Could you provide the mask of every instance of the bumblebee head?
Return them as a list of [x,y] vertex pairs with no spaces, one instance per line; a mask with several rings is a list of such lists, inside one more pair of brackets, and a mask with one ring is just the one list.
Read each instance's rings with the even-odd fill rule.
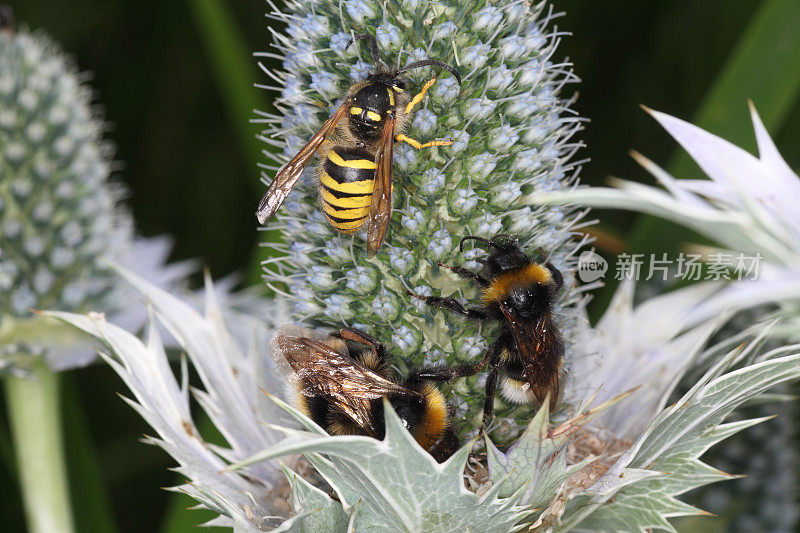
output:
[[411,397],[403,396],[392,396],[389,400],[406,429],[413,433],[418,429],[423,422],[426,406],[425,399],[421,396],[415,396]]
[[511,235],[503,234],[498,234],[490,239],[476,236],[467,236],[462,238],[459,249],[463,253],[463,244],[469,240],[474,240],[486,243],[493,249],[488,258],[480,261],[486,265],[487,272],[493,277],[524,268],[533,263],[532,259],[527,256],[522,249],[517,238]]

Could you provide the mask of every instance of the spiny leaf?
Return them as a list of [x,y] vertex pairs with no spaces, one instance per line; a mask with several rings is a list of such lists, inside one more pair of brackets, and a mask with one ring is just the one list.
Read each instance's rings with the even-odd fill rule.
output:
[[567,443],[573,436],[590,422],[592,418],[631,394],[626,392],[594,408],[584,410],[551,431],[549,419],[549,403],[546,399],[538,411],[516,443],[505,453],[500,452],[490,439],[486,438],[488,463],[491,480],[496,483],[502,478],[508,478],[499,494],[509,497],[528,483],[529,485],[523,500],[537,507],[547,503],[563,481],[567,479],[573,469],[567,469],[565,453]]
[[[230,468],[235,469],[267,459],[293,453],[304,453],[337,493],[345,513],[357,513],[353,522],[356,531],[407,531],[411,532],[472,530],[505,532],[513,530],[516,523],[530,510],[518,504],[520,495],[502,499],[495,493],[481,497],[465,489],[462,476],[473,443],[468,443],[443,464],[438,464],[413,438],[389,404],[385,402],[386,438],[380,441],[367,437],[351,436],[324,437],[304,431],[296,431],[280,443]],[[305,416],[293,409],[292,416],[302,420]]]
[[304,533],[312,533],[322,531],[344,531],[347,527],[349,518],[342,508],[341,504],[332,499],[319,489],[312,485],[285,465],[281,465],[291,487],[291,504],[295,513],[300,514],[309,513],[300,520],[295,520],[293,530]]
[[[717,376],[719,369],[728,367],[726,360],[736,359],[741,355],[735,350],[707,372],[703,379],[678,402],[663,411],[653,422],[647,430],[615,466],[627,465],[631,467],[664,472],[664,476],[649,478],[599,498],[588,495],[578,497],[568,504],[570,520],[564,523],[564,529],[580,524],[581,528],[607,530],[644,531],[648,529],[675,530],[665,519],[671,517],[703,513],[703,511],[678,501],[675,496],[701,485],[733,477],[705,465],[698,459],[711,445],[747,427],[762,421],[766,418],[727,424],[721,423],[737,406],[782,382],[800,377],[800,355],[791,355],[761,362]],[[614,467],[604,477],[613,484]]]

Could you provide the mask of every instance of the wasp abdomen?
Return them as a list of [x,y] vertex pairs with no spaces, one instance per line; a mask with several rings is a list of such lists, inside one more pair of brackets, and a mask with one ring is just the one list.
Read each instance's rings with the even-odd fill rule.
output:
[[354,233],[365,223],[370,211],[376,168],[375,155],[366,149],[341,146],[334,146],[327,154],[320,173],[322,206],[328,220],[335,229],[343,233]]

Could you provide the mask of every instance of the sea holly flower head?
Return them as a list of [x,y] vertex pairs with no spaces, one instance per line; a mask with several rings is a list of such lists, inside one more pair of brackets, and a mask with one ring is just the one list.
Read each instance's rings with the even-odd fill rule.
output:
[[101,258],[110,258],[135,270],[163,286],[178,287],[190,269],[190,263],[165,265],[171,248],[169,239],[136,237],[132,218],[121,203],[126,190],[109,178],[113,169],[113,148],[103,138],[104,124],[92,105],[91,89],[82,82],[74,62],[46,34],[24,30],[0,30],[0,371],[24,371],[35,357],[43,357],[51,368],[59,370],[87,364],[96,356],[86,345],[86,339],[30,312],[34,309],[58,309],[70,311],[105,310],[126,327],[136,329],[144,323],[144,315],[134,307],[123,309],[131,295],[130,289],[119,282]]
[[[407,293],[411,289],[475,301],[476,289],[438,265],[476,265],[477,250],[457,251],[461,237],[472,234],[488,238],[498,233],[515,233],[529,254],[543,246],[549,259],[567,278],[554,311],[569,343],[580,309],[581,295],[572,278],[574,255],[582,243],[572,238],[582,214],[573,208],[532,209],[519,199],[532,190],[565,188],[574,185],[579,163],[570,160],[581,144],[572,137],[581,127],[561,89],[576,79],[567,66],[554,60],[559,37],[552,24],[556,16],[546,2],[534,5],[506,0],[489,6],[479,2],[395,3],[384,6],[360,0],[343,4],[290,2],[286,13],[270,13],[287,24],[287,33],[302,39],[275,38],[274,47],[285,55],[284,70],[271,75],[287,82],[276,104],[281,115],[263,115],[265,141],[282,149],[263,178],[271,180],[276,169],[294,156],[302,143],[311,138],[339,105],[348,87],[375,69],[367,41],[351,42],[357,34],[375,36],[379,57],[391,69],[430,58],[452,65],[461,76],[461,84],[444,69],[429,66],[404,72],[412,96],[434,75],[438,79],[409,118],[405,134],[422,142],[447,138],[453,144],[417,150],[402,142],[395,145],[393,164],[393,210],[386,240],[376,257],[368,257],[364,229],[351,236],[337,234],[321,214],[318,177],[308,168],[276,215],[275,227],[283,227],[286,244],[271,244],[287,255],[264,273],[267,284],[289,295],[294,322],[331,329],[358,323],[384,343],[397,341],[404,367],[419,366],[435,353],[451,364],[476,360],[475,339],[489,337],[493,330],[420,305]],[[482,385],[472,377],[453,398],[470,406],[468,416],[459,422],[466,430],[480,414]],[[532,407],[498,403],[498,415],[513,437],[534,412]],[[308,27],[325,27],[325,32],[309,32]]]

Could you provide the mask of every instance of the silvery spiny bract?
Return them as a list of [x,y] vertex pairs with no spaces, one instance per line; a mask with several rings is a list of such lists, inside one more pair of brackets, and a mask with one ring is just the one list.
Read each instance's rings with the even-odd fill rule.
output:
[[[389,345],[400,359],[411,365],[477,360],[486,349],[493,331],[414,302],[406,292],[475,298],[475,290],[436,264],[440,262],[476,269],[480,250],[467,246],[464,254],[458,254],[458,241],[467,234],[489,237],[501,232],[517,235],[530,254],[541,246],[550,256],[551,262],[566,274],[564,291],[557,307],[557,318],[569,343],[580,297],[573,288],[570,263],[577,246],[571,233],[581,215],[570,207],[532,207],[519,201],[527,192],[567,188],[576,181],[576,166],[568,161],[580,145],[571,138],[581,125],[560,94],[564,84],[575,80],[568,67],[553,56],[560,36],[552,25],[553,11],[544,3],[532,6],[527,2],[392,1],[350,0],[342,2],[288,2],[288,13],[272,12],[273,17],[288,23],[287,35],[274,33],[274,47],[279,50],[285,72],[269,73],[283,91],[276,104],[283,116],[263,115],[265,141],[280,148],[279,165],[290,159],[333,113],[350,84],[365,78],[372,68],[368,46],[358,43],[345,49],[355,34],[375,34],[381,58],[392,68],[430,57],[454,65],[464,80],[461,91],[454,77],[431,66],[406,73],[410,93],[415,94],[432,75],[440,77],[411,117],[407,135],[422,141],[450,138],[454,145],[417,151],[405,144],[394,147],[394,209],[386,241],[376,257],[368,259],[363,229],[354,237],[340,236],[327,224],[319,204],[318,182],[312,163],[277,215],[286,243],[277,247],[289,254],[278,265],[279,274],[266,270],[267,283],[291,295],[294,321],[334,329],[346,324],[359,326]],[[475,377],[455,383],[456,419],[471,427],[482,406],[482,386]],[[534,411],[529,407],[504,407],[498,400],[497,419],[506,437],[513,437]],[[265,181],[273,178],[278,166],[265,166]]]

